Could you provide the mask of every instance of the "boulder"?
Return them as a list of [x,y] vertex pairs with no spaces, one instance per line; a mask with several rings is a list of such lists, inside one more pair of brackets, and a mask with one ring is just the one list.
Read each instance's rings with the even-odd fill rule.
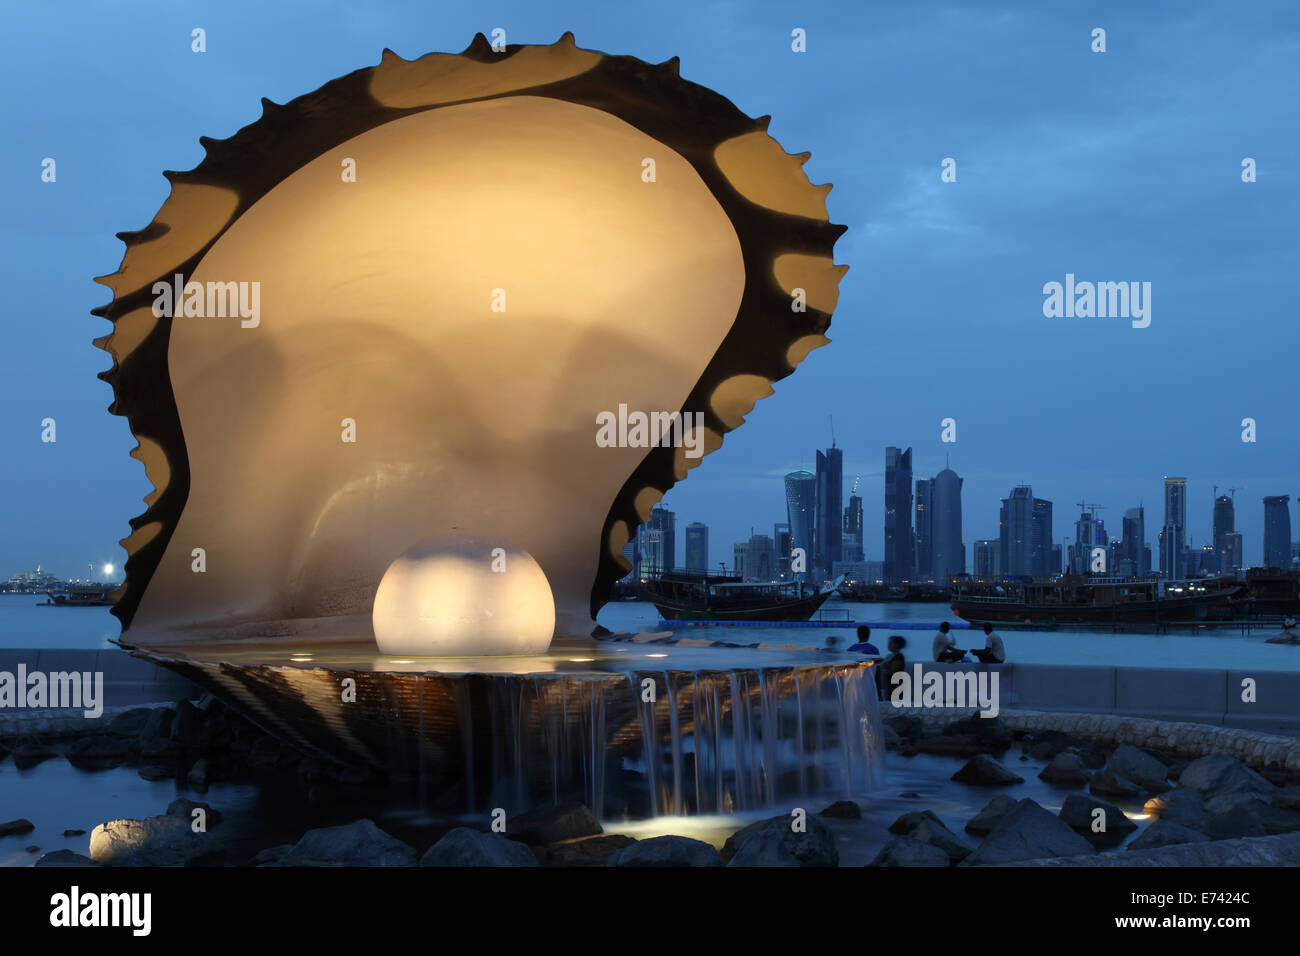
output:
[[831,804],[819,812],[819,816],[844,819],[860,819],[862,815],[861,808],[857,802],[849,800],[842,800]]
[[910,835],[921,822],[928,820],[940,826],[944,825],[932,811],[926,810],[911,811],[899,816],[888,828],[888,833],[902,835]]
[[1022,748],[1032,759],[1048,761],[1063,751],[1072,748],[1087,749],[1090,745],[1086,742],[1067,733],[1054,730],[1044,730],[1025,737],[1022,741]]
[[369,819],[362,819],[346,825],[310,830],[274,866],[415,866],[417,851],[381,830]]
[[[1059,814],[1060,819],[1095,846],[1104,848],[1116,846],[1139,827],[1118,808],[1107,802],[1080,794],[1070,794],[1064,801]],[[1102,816],[1096,815],[1098,810],[1102,811]]]
[[284,844],[263,849],[256,854],[252,859],[252,865],[257,866],[267,865],[277,863],[285,857],[293,848],[293,844]]
[[1126,743],[1118,746],[1107,761],[1106,767],[1114,776],[1131,781],[1144,790],[1151,792],[1159,792],[1170,788],[1167,782],[1167,768],[1165,764],[1136,746]]
[[21,818],[0,824],[0,837],[4,837],[14,835],[23,835],[33,831],[35,827],[30,821],[24,818]]
[[508,838],[501,834],[481,831],[467,827],[459,827],[450,831],[435,843],[419,860],[419,866],[458,867],[491,867],[538,866],[538,861],[534,853],[524,844]]
[[723,865],[722,858],[713,846],[698,840],[674,835],[666,835],[638,841],[609,853],[604,865],[614,867],[719,867]]
[[108,724],[107,730],[109,734],[138,740],[147,724],[155,708],[141,707],[123,712],[114,717]]
[[1141,788],[1134,782],[1117,775],[1107,767],[1100,770],[1094,774],[1090,782],[1089,788],[1092,793],[1111,796],[1139,796],[1142,792]]
[[[192,864],[218,851],[220,847],[211,832],[194,832],[190,816],[170,812],[163,815],[136,820],[126,819],[110,821],[96,826],[90,836],[89,852],[92,859],[99,863],[117,866],[182,866]],[[210,817],[207,822],[209,828],[215,822]]]
[[1208,815],[1201,830],[1213,839],[1229,839],[1242,837],[1269,836],[1300,829],[1300,815],[1277,807],[1273,803],[1269,795],[1253,792],[1240,791],[1224,793],[1205,802],[1205,809]]
[[83,829],[64,829],[62,836],[67,837],[85,835],[86,831]]
[[1208,842],[1209,838],[1201,833],[1171,821],[1158,819],[1147,827],[1144,831],[1127,846],[1127,851],[1138,851],[1186,843]]
[[622,834],[604,834],[547,846],[542,862],[546,866],[603,866],[609,855],[636,842],[635,838]]
[[1002,820],[974,851],[960,865],[964,866],[993,865],[1050,857],[1065,857],[1094,853],[1093,846],[1059,818],[1030,799],[1023,799]]
[[16,768],[22,770],[30,769],[58,755],[49,744],[38,738],[28,736],[20,738],[16,741],[12,751],[13,760]]
[[1013,773],[985,754],[980,754],[973,757],[950,778],[954,781],[981,786],[1004,786],[1024,782],[1023,778]]
[[1078,755],[1068,752],[1062,752],[1057,754],[1039,774],[1039,778],[1050,784],[1066,787],[1078,787],[1088,782],[1092,776]]
[[917,717],[905,715],[886,716],[882,721],[883,725],[891,730],[904,740],[922,736],[924,732],[924,723]]
[[971,854],[972,848],[937,821],[922,820],[910,834],[911,838],[919,842],[936,848],[944,852],[950,863],[954,865],[959,863]]
[[796,817],[786,814],[776,816],[749,826],[734,834],[727,841],[734,851],[728,862],[728,866],[768,866],[829,867],[838,866],[839,856],[831,829],[817,816],[805,816],[803,832],[796,832],[793,828]]
[[949,723],[941,730],[944,736],[970,737],[975,743],[989,753],[1000,753],[1008,749],[1013,741],[1000,717],[981,717],[977,710],[969,716]]
[[210,782],[209,766],[206,758],[200,758],[191,767],[186,776],[186,781],[188,785],[196,789],[203,790],[207,788]]
[[195,819],[193,811],[197,809],[203,809],[205,825],[209,828],[221,821],[222,817],[221,813],[206,803],[194,801],[181,797],[172,801],[165,812],[167,816],[178,817],[190,823]]
[[97,867],[102,865],[93,860],[68,849],[61,849],[44,854],[34,862],[33,867]]
[[1273,804],[1281,809],[1300,812],[1300,786],[1290,785],[1277,789],[1273,795]]
[[937,847],[906,836],[897,836],[884,847],[868,865],[872,867],[946,867],[950,865],[950,859],[947,853]]
[[1195,789],[1205,801],[1226,793],[1247,792],[1270,794],[1276,789],[1262,776],[1226,754],[1216,752],[1190,762],[1179,777],[1179,786]]
[[152,709],[139,737],[139,752],[146,757],[170,757],[179,754],[179,744],[172,739],[171,732],[175,714],[170,707],[160,707]]
[[177,704],[171,728],[171,736],[182,752],[193,753],[199,749],[203,738],[203,726],[206,716],[206,712],[196,707],[189,701],[183,700]]
[[1158,819],[1173,823],[1196,830],[1202,830],[1206,823],[1208,816],[1203,802],[1198,792],[1192,789],[1181,786],[1151,798],[1144,806],[1145,811]]
[[116,766],[129,759],[138,749],[136,741],[131,738],[110,734],[97,734],[93,736],[82,737],[70,743],[64,751],[69,762],[80,769],[92,770],[105,769]]
[[572,802],[564,804],[549,805],[517,816],[507,822],[507,835],[511,838],[530,845],[546,845],[603,833],[603,829],[585,804]]
[[1005,816],[1017,807],[1015,798],[1002,794],[998,794],[966,824],[964,829],[970,833],[981,836],[989,834]]
[[[882,739],[885,750],[895,750],[902,744],[902,739],[896,731],[891,727],[886,725],[882,729]],[[0,758],[4,755],[0,753]]]

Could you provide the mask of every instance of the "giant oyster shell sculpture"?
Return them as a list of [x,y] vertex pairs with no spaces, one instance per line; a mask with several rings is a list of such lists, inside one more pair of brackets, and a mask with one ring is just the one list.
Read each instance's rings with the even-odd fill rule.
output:
[[801,169],[809,154],[789,155],[766,133],[768,119],[747,117],[724,97],[680,78],[676,58],[659,65],[579,48],[567,33],[553,46],[513,45],[496,52],[481,35],[460,55],[431,54],[409,62],[386,50],[379,65],[346,75],[282,106],[263,99],[263,117],[225,140],[201,139],[206,158],[191,172],[166,172],[172,193],[146,229],[119,234],[127,248],[118,272],[98,279],[114,296],[94,313],[113,321],[113,331],[95,342],[112,355],[113,413],[127,418],[153,490],[123,543],[129,555],[114,611],[138,645],[253,637],[291,640],[369,637],[375,591],[391,562],[422,540],[461,531],[523,549],[538,561],[553,591],[559,634],[588,634],[614,582],[629,570],[621,549],[668,489],[701,460],[682,445],[601,447],[596,416],[625,409],[699,415],[707,454],[825,337],[844,267],[833,264],[832,247],[845,228],[828,222],[825,185],[812,186]]

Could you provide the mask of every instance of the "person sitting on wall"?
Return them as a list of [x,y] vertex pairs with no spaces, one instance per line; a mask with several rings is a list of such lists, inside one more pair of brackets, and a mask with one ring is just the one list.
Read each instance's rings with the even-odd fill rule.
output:
[[984,663],[994,663],[999,664],[1004,663],[1006,658],[1005,649],[1002,638],[994,632],[992,624],[986,622],[983,626],[986,637],[986,643],[984,649],[972,648],[971,653],[980,661]]
[[940,624],[939,632],[935,636],[933,644],[933,660],[939,663],[960,662],[966,652],[955,646],[955,637],[951,634],[949,622],[945,621]]
[[850,646],[847,650],[874,656],[881,656],[877,647],[869,642],[870,630],[869,626],[864,625],[860,625],[857,629],[858,642]]
[[894,674],[905,671],[906,663],[903,651],[906,646],[906,639],[899,635],[894,635],[889,638],[887,646],[889,652],[876,667],[878,677],[880,696],[881,701],[887,699],[893,686],[892,679]]

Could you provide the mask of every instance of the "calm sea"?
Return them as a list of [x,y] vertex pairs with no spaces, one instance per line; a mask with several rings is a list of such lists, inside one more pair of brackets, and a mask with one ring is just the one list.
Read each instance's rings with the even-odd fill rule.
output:
[[[1300,671],[1300,646],[1268,645],[1264,640],[1275,632],[1267,628],[1244,636],[1238,629],[1191,633],[1151,634],[1055,631],[1002,631],[1009,660],[1028,663],[1221,669],[1232,667]],[[107,608],[51,608],[37,606],[44,596],[0,595],[0,647],[101,648],[119,635],[118,623]],[[846,616],[873,626],[873,638],[882,648],[893,623],[906,623],[921,629],[895,629],[908,639],[911,655],[927,655],[933,631],[941,620],[960,623],[945,604],[911,603],[852,603],[832,601],[823,606],[827,616]],[[683,636],[740,642],[823,644],[833,636],[842,648],[852,642],[853,628],[849,626],[824,628],[732,627],[694,627],[682,629]],[[658,630],[659,615],[652,605],[642,602],[612,602],[601,611],[598,622],[613,631]],[[960,631],[957,646],[982,646],[982,641],[974,632]]]

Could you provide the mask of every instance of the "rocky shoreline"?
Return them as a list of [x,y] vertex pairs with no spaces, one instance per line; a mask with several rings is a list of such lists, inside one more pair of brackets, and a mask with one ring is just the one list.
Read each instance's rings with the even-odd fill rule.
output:
[[[1191,725],[1073,715],[1006,714],[995,719],[894,711],[885,716],[883,733],[893,761],[924,753],[967,759],[951,779],[991,791],[991,800],[955,834],[928,808],[905,812],[888,827],[891,838],[869,866],[1090,865],[1240,865],[1300,861],[1300,775],[1292,758],[1297,741],[1230,730],[1236,753],[1194,751]],[[871,826],[856,801],[840,801],[815,812],[780,813],[736,830],[721,847],[680,835],[635,838],[605,832],[588,807],[569,801],[499,821],[496,830],[453,825],[387,833],[366,816],[327,826],[288,825],[275,833],[283,839],[252,838],[216,807],[180,796],[156,817],[102,822],[89,833],[89,856],[63,849],[38,856],[37,866],[838,866],[840,857],[829,819],[839,826]],[[171,780],[200,794],[217,781],[273,782],[321,817],[345,815],[350,807],[382,806],[389,793],[379,775],[295,752],[210,697],[198,702],[128,709],[90,727],[83,721],[0,737],[0,759],[11,754],[19,770],[61,757],[85,772],[127,766],[147,780]],[[1066,793],[1058,813],[995,791],[1024,781],[1018,770],[1030,760],[1046,764],[1036,776]],[[1141,800],[1153,823],[1119,850],[1137,827],[1111,800]],[[0,823],[0,838],[32,839],[33,824],[22,819]],[[1163,741],[1163,749],[1131,741]],[[1211,748],[1222,739],[1200,737]]]

